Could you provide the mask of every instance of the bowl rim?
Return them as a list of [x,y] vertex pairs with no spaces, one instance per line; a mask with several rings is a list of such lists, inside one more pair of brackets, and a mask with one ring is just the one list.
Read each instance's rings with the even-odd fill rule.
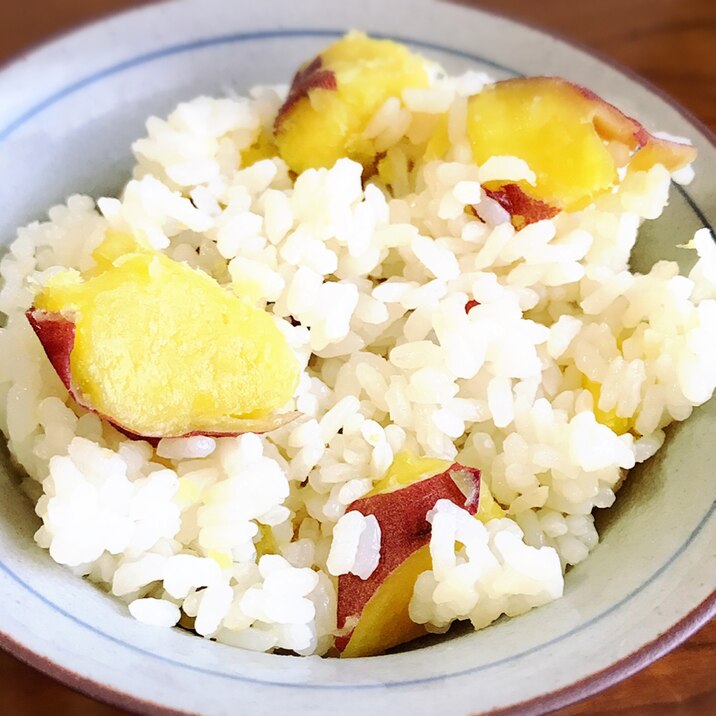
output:
[[[491,716],[504,716],[526,713],[546,713],[582,700],[602,691],[637,673],[674,649],[716,616],[716,589],[698,605],[654,639],[614,663],[571,684],[517,703],[483,712]],[[0,630],[0,648],[15,658],[77,692],[105,703],[137,713],[165,716],[192,716],[193,712],[177,710],[140,697],[88,677],[30,649]],[[534,30],[547,39],[554,38],[612,68],[658,97],[694,126],[712,146],[716,148],[716,133],[691,111],[639,73],[593,48],[558,31],[546,28],[538,23],[516,18],[498,10],[486,9],[463,0],[436,0],[442,3],[454,5]],[[180,4],[178,0],[152,0],[146,5],[115,11],[56,33],[0,63],[0,74],[8,73],[50,45],[63,44],[81,32],[98,28],[118,18],[152,13],[159,5]],[[46,98],[2,130],[0,140],[14,131],[20,124],[56,101],[62,94],[58,92]],[[705,227],[713,231],[712,225],[687,192],[681,190],[681,194]],[[85,84],[86,76],[77,83],[68,82],[67,87],[73,91]]]
[[[678,646],[716,615],[716,590],[692,611],[654,640],[606,668],[565,687],[509,706],[488,711],[484,716],[509,716],[522,713],[547,713],[585,699],[614,685],[643,669]],[[113,688],[62,666],[50,659],[36,653],[0,631],[0,647],[20,661],[79,693],[105,703],[137,713],[159,716],[193,716],[192,712],[176,710]]]

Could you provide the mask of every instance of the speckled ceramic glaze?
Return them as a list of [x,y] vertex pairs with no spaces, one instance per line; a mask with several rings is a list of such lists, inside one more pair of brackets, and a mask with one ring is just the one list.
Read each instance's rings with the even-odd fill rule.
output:
[[[344,661],[248,653],[172,630],[152,629],[130,619],[125,607],[57,565],[31,540],[39,522],[19,490],[5,451],[0,486],[0,642],[22,658],[93,695],[146,713],[150,709],[208,714],[341,713],[466,714],[511,707],[535,713],[582,696],[634,671],[688,635],[714,612],[716,579],[715,463],[716,405],[712,402],[672,429],[662,453],[632,473],[612,510],[598,518],[602,540],[589,559],[568,574],[564,598],[516,619],[506,620],[478,633],[465,633],[395,655]],[[43,216],[50,205],[75,192],[110,194],[126,181],[131,163],[130,142],[142,134],[146,116],[165,113],[179,100],[232,88],[240,92],[257,83],[286,82],[298,64],[351,27],[396,38],[442,63],[451,72],[480,68],[500,78],[521,74],[556,74],[586,85],[651,127],[690,137],[698,147],[697,180],[685,190],[674,187],[670,207],[657,223],[644,226],[633,264],[643,270],[662,257],[683,261],[688,253],[675,247],[701,226],[716,219],[716,150],[702,131],[669,102],[612,67],[563,42],[493,16],[432,0],[329,2],[318,0],[188,0],[149,7],[85,29],[41,49],[0,72],[0,241],[11,242],[16,226]]]

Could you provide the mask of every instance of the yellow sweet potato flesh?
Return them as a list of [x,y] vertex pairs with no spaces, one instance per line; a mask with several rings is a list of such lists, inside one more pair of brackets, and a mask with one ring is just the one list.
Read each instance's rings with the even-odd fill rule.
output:
[[581,208],[598,195],[612,188],[618,179],[614,158],[594,126],[594,102],[580,94],[576,87],[553,77],[501,82],[486,88],[468,101],[468,133],[475,160],[479,165],[494,155],[516,156],[526,161],[537,177],[535,187],[524,181],[518,183],[525,193],[550,205],[569,210]]
[[425,545],[414,552],[396,568],[377,590],[366,604],[358,622],[341,656],[346,658],[368,656],[382,653],[391,648],[408,642],[425,634],[424,626],[413,622],[409,615],[409,606],[416,580],[421,573],[432,568],[429,545]]
[[273,136],[269,131],[262,129],[258,135],[255,142],[241,153],[241,163],[243,167],[248,167],[259,161],[275,157],[278,153]]
[[601,393],[601,385],[591,380],[584,376],[582,381],[584,388],[591,393],[593,400],[595,420],[600,423],[611,429],[614,432],[619,435],[629,432],[633,427],[633,419],[618,416],[615,409],[604,411],[600,409],[598,405]]
[[373,489],[364,497],[392,492],[414,483],[445,471],[452,465],[451,461],[434,458],[419,457],[405,450],[398,453],[383,477],[374,484]]
[[237,420],[264,417],[284,405],[292,396],[298,381],[298,364],[290,348],[269,315],[227,291],[206,274],[153,252],[131,252],[116,259],[116,253],[125,246],[124,240],[114,237],[94,254],[98,266],[92,277],[86,278],[71,270],[54,276],[35,300],[35,308],[61,314],[75,323],[75,341],[71,356],[71,373],[75,390],[89,406],[121,427],[142,436],[176,436],[194,432],[231,432]]

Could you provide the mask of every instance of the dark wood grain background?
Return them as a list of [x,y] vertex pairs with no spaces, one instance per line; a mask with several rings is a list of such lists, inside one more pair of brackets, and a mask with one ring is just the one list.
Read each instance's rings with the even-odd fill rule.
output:
[[[555,32],[633,70],[676,99],[714,132],[716,128],[716,0],[545,0],[462,0],[463,4],[478,6]],[[643,671],[597,695],[559,711],[560,716],[635,714],[639,716],[709,716],[716,713],[716,620],[712,622],[674,651]],[[0,0],[0,63],[7,60],[60,33],[119,10],[148,4],[148,0]],[[122,712],[79,695],[0,651],[0,713],[4,716],[44,714],[55,716],[117,716]]]

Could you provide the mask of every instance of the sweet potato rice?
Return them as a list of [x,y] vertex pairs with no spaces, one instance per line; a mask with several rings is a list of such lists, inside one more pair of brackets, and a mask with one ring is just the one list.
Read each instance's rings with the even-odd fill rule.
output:
[[707,229],[673,240],[699,256],[688,278],[672,262],[660,261],[644,276],[627,268],[641,222],[658,218],[667,203],[670,181],[688,183],[695,151],[684,141],[655,135],[589,91],[553,77],[494,83],[476,71],[453,77],[399,45],[352,33],[300,68],[291,87],[256,87],[246,97],[196,98],[147,123],[147,136],[134,143],[134,174],[118,198],[73,197],[49,210],[49,220],[22,228],[2,262],[0,358],[1,424],[42,524],[34,538],[58,562],[110,592],[142,623],[167,627],[180,625],[205,638],[252,650],[352,656],[375,654],[427,632],[445,632],[455,620],[470,620],[477,629],[561,597],[567,568],[585,560],[598,541],[592,510],[611,506],[627,470],[654,455],[664,441],[664,428],[710,398],[716,384],[716,250]]

